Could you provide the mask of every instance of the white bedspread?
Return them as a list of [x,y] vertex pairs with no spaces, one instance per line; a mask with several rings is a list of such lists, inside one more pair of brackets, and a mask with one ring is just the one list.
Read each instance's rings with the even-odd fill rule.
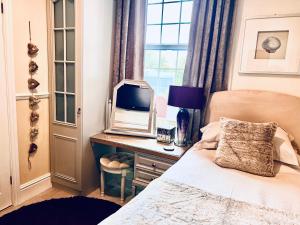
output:
[[[183,204],[186,208],[187,205],[196,206],[190,208],[201,211],[200,207],[204,205],[210,201],[211,211],[206,213],[212,215],[214,210],[217,210],[218,204],[214,209],[212,199],[219,198],[224,202],[231,198],[235,205],[241,204],[240,208],[250,207],[252,209],[257,209],[256,213],[260,214],[261,218],[257,217],[257,221],[260,221],[264,214],[285,211],[288,217],[293,214],[300,215],[300,171],[281,164],[276,164],[275,168],[278,173],[275,178],[266,177],[262,177],[235,170],[222,168],[216,165],[212,162],[215,152],[204,150],[190,150],[186,155],[135,198],[117,212],[102,222],[101,224],[152,224],[145,220],[145,223],[141,223],[143,216],[149,214],[157,224],[184,224],[181,222],[163,219],[167,214],[159,213],[164,206],[165,201],[165,213],[175,208],[170,207],[172,199],[169,193],[171,189],[175,200],[177,194],[179,199],[187,199],[188,204]],[[182,214],[181,217],[186,217],[186,221],[195,221],[191,224],[202,224],[203,218],[197,212],[191,210],[189,214]],[[208,197],[195,202],[189,199],[190,195],[182,196],[181,186],[198,196],[204,194]],[[235,217],[246,212],[244,211],[237,213],[235,209]],[[216,220],[215,224],[224,224],[222,220]],[[220,203],[219,210],[226,209]],[[291,218],[290,223],[297,224]],[[155,202],[160,203],[155,206]],[[282,216],[281,219],[287,219]],[[253,224],[253,220],[249,222]],[[270,224],[277,224],[273,222]]]

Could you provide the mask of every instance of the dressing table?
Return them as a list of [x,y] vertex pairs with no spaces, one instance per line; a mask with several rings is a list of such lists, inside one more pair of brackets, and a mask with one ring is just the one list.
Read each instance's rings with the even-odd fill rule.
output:
[[[137,186],[145,187],[153,180],[158,177],[182,157],[189,147],[182,147],[174,146],[174,151],[168,151],[164,150],[165,144],[157,142],[156,139],[150,138],[138,137],[113,134],[100,133],[89,138],[94,150],[95,144],[99,144],[110,147],[119,148],[133,152],[135,157],[134,164],[134,178],[132,184],[132,194],[135,195]],[[101,154],[101,147],[100,150]]]

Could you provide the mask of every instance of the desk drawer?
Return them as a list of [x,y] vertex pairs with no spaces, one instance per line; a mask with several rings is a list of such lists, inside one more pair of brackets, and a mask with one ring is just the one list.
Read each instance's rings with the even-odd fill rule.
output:
[[162,174],[164,172],[175,163],[175,161],[167,160],[160,158],[158,158],[142,154],[136,154],[136,167]]
[[156,175],[139,169],[136,169],[135,178],[137,180],[139,180],[146,183],[150,183],[153,180],[159,177],[159,175]]

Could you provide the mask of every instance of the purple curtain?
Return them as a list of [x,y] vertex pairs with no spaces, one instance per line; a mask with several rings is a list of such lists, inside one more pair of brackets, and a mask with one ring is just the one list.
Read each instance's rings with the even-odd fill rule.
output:
[[[228,77],[226,73],[226,67],[228,50],[232,23],[234,14],[235,0],[194,0],[193,7],[192,18],[187,58],[184,75],[183,85],[198,87],[203,87],[206,100],[208,100],[211,93],[227,89],[228,81]],[[199,129],[204,123],[204,116],[206,111],[207,101],[202,111],[202,119],[199,110],[193,111],[192,115],[190,136],[195,142],[199,137]]]
[[116,3],[115,33],[114,47],[113,66],[113,72],[112,85],[113,87],[123,79],[143,79],[144,51],[145,27],[145,20],[146,0],[117,0]]

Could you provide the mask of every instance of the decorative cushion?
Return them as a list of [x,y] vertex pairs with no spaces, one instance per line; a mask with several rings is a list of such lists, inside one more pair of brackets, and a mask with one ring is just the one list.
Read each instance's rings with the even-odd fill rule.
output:
[[[286,132],[285,130],[278,126],[275,135],[273,139],[274,148],[273,159],[290,165],[296,166],[300,166],[299,156],[294,145],[293,147],[293,143],[294,137]],[[210,123],[206,126],[199,130],[203,133],[201,141],[194,145],[199,148],[213,149],[213,147],[216,146],[214,149],[217,149],[218,143],[220,139],[221,127],[220,121],[216,121]]]
[[215,161],[216,164],[222,167],[232,168],[258,175],[265,176],[274,176],[273,147],[272,140],[275,134],[277,127],[277,123],[254,123],[230,119],[222,118],[220,119],[221,125],[221,130],[220,141],[217,149]]
[[128,168],[133,165],[133,156],[127,153],[119,152],[117,153],[113,153],[105,155],[100,158],[100,164],[105,167],[112,169],[124,169]]

